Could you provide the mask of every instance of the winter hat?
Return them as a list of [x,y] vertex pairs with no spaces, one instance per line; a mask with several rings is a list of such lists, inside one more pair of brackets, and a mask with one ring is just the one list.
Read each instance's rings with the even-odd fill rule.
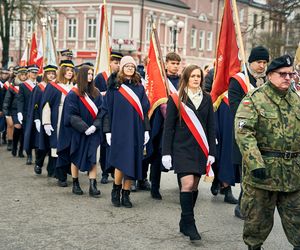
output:
[[134,65],[136,69],[137,66],[135,60],[130,56],[126,56],[122,57],[122,58],[120,62],[120,69],[122,70],[125,65],[130,63]]
[[250,55],[248,59],[248,62],[251,63],[255,61],[262,60],[267,60],[265,61],[269,62],[269,53],[267,49],[262,46],[256,46],[258,47],[254,47],[251,51]]
[[271,63],[268,67],[266,73],[267,74],[276,70],[283,67],[289,67],[293,66],[293,58],[289,55],[284,55],[282,56],[277,58],[272,61]]

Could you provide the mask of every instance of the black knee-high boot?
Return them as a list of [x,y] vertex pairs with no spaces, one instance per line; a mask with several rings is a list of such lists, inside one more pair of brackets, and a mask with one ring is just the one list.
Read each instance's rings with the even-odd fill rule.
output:
[[20,136],[21,132],[21,129],[15,128],[14,129],[13,138],[13,142],[12,155],[15,156],[16,156],[17,152],[17,149]]
[[24,143],[24,131],[22,127],[20,130],[20,135],[19,140],[20,144],[19,149],[18,156],[22,158],[24,157],[23,151]]
[[194,208],[198,197],[198,195],[199,191],[197,189],[196,191],[192,191],[193,195],[193,206]]
[[193,207],[193,193],[191,192],[180,192],[180,201],[182,213],[181,214],[181,219],[179,224],[180,228],[180,232],[187,236],[189,236],[191,241],[197,241],[201,240],[201,237],[198,232],[195,223]]

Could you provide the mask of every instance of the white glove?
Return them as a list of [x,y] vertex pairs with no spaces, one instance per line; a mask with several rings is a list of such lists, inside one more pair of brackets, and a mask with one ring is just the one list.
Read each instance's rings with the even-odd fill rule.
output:
[[165,168],[169,170],[172,168],[172,160],[171,155],[166,155],[162,156],[162,163]]
[[111,146],[111,133],[107,133],[105,134],[106,136],[106,140],[108,145]]
[[92,134],[96,131],[96,127],[93,125],[89,127],[85,132],[86,135],[91,135]]
[[51,124],[45,124],[44,127],[45,133],[49,136],[51,136],[52,132],[50,131],[54,131],[54,130]]
[[36,129],[40,134],[41,121],[38,119],[36,119],[34,120]]
[[150,138],[149,131],[145,131],[144,136],[144,144],[145,146],[148,142]]
[[21,124],[22,124],[23,118],[23,116],[21,112],[18,112],[17,115],[18,120],[20,123]]
[[215,161],[215,157],[214,156],[210,156],[209,154],[207,161],[207,165],[206,163],[207,167],[209,164],[211,166]]

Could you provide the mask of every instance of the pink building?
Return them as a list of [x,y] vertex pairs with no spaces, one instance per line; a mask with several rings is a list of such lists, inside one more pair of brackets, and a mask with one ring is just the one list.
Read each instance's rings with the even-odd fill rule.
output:
[[[119,50],[126,54],[136,55],[140,62],[147,55],[148,51],[151,28],[151,20],[153,19],[158,32],[163,55],[166,55],[170,51],[174,51],[174,44],[176,47],[176,51],[182,58],[183,65],[193,63],[203,66],[207,64],[213,65],[217,40],[217,36],[222,16],[223,0],[133,0],[129,1],[121,0],[107,0],[107,4],[110,39],[113,50]],[[97,38],[98,32],[100,0],[81,1],[79,0],[46,0],[45,5],[52,18],[52,25],[57,51],[67,48],[73,49],[76,64],[88,61],[94,62],[96,57],[97,50],[99,43]],[[24,49],[25,40],[29,37],[33,27],[32,23],[27,23],[22,29],[27,31],[28,37],[21,36],[16,34],[25,34],[25,32],[21,32],[18,23],[14,23],[12,27],[14,31],[11,42],[10,60],[12,64],[16,64],[21,56]],[[238,1],[238,8],[240,17],[247,17],[248,6],[247,1]],[[243,18],[241,23],[242,29],[247,27],[247,18]],[[172,28],[168,27],[173,24]]]

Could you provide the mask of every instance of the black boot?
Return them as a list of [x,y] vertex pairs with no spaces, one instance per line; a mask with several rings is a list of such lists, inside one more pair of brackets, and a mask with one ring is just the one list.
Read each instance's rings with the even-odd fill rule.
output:
[[11,152],[14,157],[16,157],[17,153],[17,148],[15,148],[13,147]]
[[26,165],[31,165],[32,163],[32,155],[29,155],[27,156]]
[[224,202],[231,204],[237,204],[238,202],[238,200],[234,197],[232,193],[231,186],[226,186],[228,187],[224,188],[224,193],[225,197],[224,198]]
[[97,184],[96,179],[90,179],[89,195],[92,197],[98,198],[99,197],[101,193],[100,190],[97,189]]
[[162,200],[162,197],[159,190],[160,189],[161,173],[160,167],[161,165],[161,156],[160,154],[157,156],[156,157],[151,165],[150,170],[151,190],[151,197],[154,199],[158,200]]
[[215,175],[215,177],[213,181],[210,189],[212,194],[215,196],[218,194],[220,186],[219,183],[219,181]]
[[248,246],[248,250],[261,250],[261,246],[253,246],[255,247]]
[[78,178],[73,178],[73,185],[72,192],[77,195],[82,195],[83,193],[83,192],[79,184]]
[[13,145],[12,144],[12,140],[8,140],[7,147],[7,151],[12,151]]
[[193,195],[193,207],[194,209],[197,200],[199,191],[197,189],[196,191],[192,191]]
[[37,165],[35,165],[34,170],[34,172],[38,175],[40,175],[42,172],[42,167],[41,167]]
[[149,191],[151,190],[151,186],[148,180],[146,179],[142,180],[138,180],[137,184],[137,188],[140,190]]
[[292,250],[300,250],[300,246],[294,246],[294,249]]
[[129,195],[130,195],[130,190],[126,190],[122,189],[122,195],[121,202],[122,206],[127,207],[125,208],[130,208],[132,207],[132,203],[131,203]]
[[118,185],[117,186],[114,182],[113,184],[113,188],[111,194],[111,198],[112,204],[116,207],[120,207],[121,203],[120,202],[120,193],[122,188],[122,184]]
[[193,193],[191,192],[180,192],[180,201],[182,213],[181,214],[181,219],[179,224],[180,230],[180,232],[187,236],[189,236],[191,241],[197,241],[201,240],[201,237],[198,232],[195,223],[193,207]]

